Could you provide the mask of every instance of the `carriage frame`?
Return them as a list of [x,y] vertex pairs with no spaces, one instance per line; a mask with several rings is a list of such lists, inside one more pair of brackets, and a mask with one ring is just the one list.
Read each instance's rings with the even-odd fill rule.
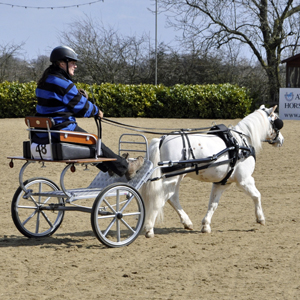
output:
[[[43,117],[26,117],[25,122],[28,127],[30,141],[25,143],[31,147],[33,143],[31,136],[33,132],[48,132],[51,153],[52,146],[51,133],[59,133],[67,145],[72,144],[76,150],[76,145],[82,148],[94,146],[95,157],[73,159],[55,159],[40,157],[28,157],[28,148],[26,152],[23,144],[23,151],[27,153],[22,156],[9,156],[10,162],[10,167],[14,167],[14,160],[26,161],[19,171],[19,186],[14,195],[11,206],[11,212],[13,221],[18,230],[25,236],[31,238],[38,238],[50,236],[60,227],[66,211],[77,211],[91,214],[91,225],[94,233],[100,242],[109,247],[115,248],[129,245],[137,238],[143,228],[145,217],[145,208],[143,200],[138,190],[146,182],[153,172],[153,164],[149,161],[148,144],[146,137],[141,134],[122,134],[119,139],[119,155],[123,152],[142,152],[145,157],[145,163],[133,179],[128,181],[125,176],[120,176],[100,171],[88,186],[84,188],[66,188],[65,177],[69,170],[75,173],[77,165],[81,165],[86,169],[91,166],[108,161],[116,160],[99,156],[101,145],[101,129],[100,120],[95,118],[98,129],[98,137],[85,133],[52,130],[51,118]],[[60,175],[60,183],[58,184],[47,178],[41,177],[33,177],[24,181],[24,173],[28,166],[35,163],[41,164],[43,168],[47,163],[65,165]],[[93,206],[78,205],[77,201],[85,199],[94,199]]]

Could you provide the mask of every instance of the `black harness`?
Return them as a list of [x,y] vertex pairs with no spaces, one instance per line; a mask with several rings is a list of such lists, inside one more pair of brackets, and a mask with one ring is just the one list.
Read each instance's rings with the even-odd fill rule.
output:
[[[242,158],[246,158],[252,155],[255,159],[255,151],[253,147],[248,145],[247,144],[244,138],[241,138],[246,146],[241,146],[233,136],[230,129],[228,129],[225,125],[221,124],[213,126],[207,134],[211,134],[216,135],[220,138],[225,142],[227,148],[216,154],[207,158],[201,159],[196,159],[188,137],[189,133],[182,131],[177,133],[181,135],[183,143],[183,147],[182,151],[184,160],[178,162],[178,164],[160,168],[163,174],[164,173],[166,178],[192,172],[196,172],[197,176],[199,170],[208,169],[206,168],[215,167],[224,164],[230,164],[230,169],[226,176],[219,182],[215,183],[225,185],[234,170],[237,161]],[[221,162],[216,162],[218,158],[228,151],[229,159]],[[189,150],[193,159],[187,161],[187,150],[185,141],[187,141],[188,147]],[[159,147],[160,148],[166,136],[162,136]],[[200,163],[208,163],[207,165],[201,166],[197,165]],[[159,163],[158,165],[163,165],[163,163]],[[184,169],[189,168],[188,171]]]
[[255,155],[255,151],[253,147],[247,145],[246,141],[242,137],[244,144],[247,146],[240,146],[237,141],[233,136],[230,129],[229,129],[223,124],[213,126],[208,134],[214,134],[221,138],[225,143],[227,147],[227,149],[231,149],[233,150],[228,150],[230,165],[231,168],[227,174],[223,179],[222,181],[216,183],[219,183],[223,185],[225,185],[226,184],[233,171],[237,161],[242,158],[246,158],[250,156],[251,155],[256,159]]

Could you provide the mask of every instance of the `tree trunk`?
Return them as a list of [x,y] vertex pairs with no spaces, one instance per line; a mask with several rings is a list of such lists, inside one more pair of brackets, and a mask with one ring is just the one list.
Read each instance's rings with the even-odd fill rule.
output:
[[269,85],[269,96],[271,98],[266,101],[269,102],[273,104],[279,104],[279,90],[280,86],[279,69],[279,64],[280,58],[276,57],[275,50],[273,51],[268,51],[267,56],[268,56],[267,63],[268,64],[265,68],[267,74]]

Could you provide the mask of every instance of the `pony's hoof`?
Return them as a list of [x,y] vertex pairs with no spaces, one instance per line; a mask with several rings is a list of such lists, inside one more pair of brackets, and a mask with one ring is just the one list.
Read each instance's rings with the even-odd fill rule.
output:
[[207,226],[203,226],[201,230],[202,233],[211,233],[211,228],[210,227],[206,225]]
[[193,230],[193,224],[184,224],[184,229],[191,230]]
[[153,238],[154,236],[154,232],[148,231],[145,233],[145,237],[148,238]]
[[265,220],[257,220],[257,224],[258,223],[262,225],[265,225],[266,221],[265,223]]

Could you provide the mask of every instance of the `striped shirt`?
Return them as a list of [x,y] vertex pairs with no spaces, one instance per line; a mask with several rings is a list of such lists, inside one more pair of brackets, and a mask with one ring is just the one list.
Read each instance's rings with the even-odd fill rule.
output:
[[[43,116],[52,117],[55,122],[55,127],[52,129],[59,130],[69,130],[74,131],[77,125],[75,117],[91,117],[97,115],[99,111],[98,107],[89,101],[85,97],[81,95],[73,82],[65,71],[58,67],[51,66],[47,77],[44,83],[37,86],[36,93],[38,103],[36,107],[36,115]],[[45,136],[45,134],[37,134],[41,138]]]

